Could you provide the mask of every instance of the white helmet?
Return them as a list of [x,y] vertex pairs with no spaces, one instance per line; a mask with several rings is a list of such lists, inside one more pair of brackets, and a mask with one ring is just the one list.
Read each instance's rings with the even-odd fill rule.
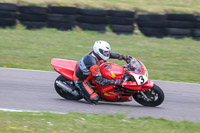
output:
[[93,48],[93,51],[98,55],[104,60],[106,61],[110,56],[110,53],[111,49],[110,44],[108,42],[99,40],[100,41],[95,41]]

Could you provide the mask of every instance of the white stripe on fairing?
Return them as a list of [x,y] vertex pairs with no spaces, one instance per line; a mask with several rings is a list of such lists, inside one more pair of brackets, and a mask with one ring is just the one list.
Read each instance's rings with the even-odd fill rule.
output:
[[[45,112],[57,114],[66,114],[64,113],[52,111],[42,111],[28,110],[24,110],[12,109],[4,108],[0,108],[0,111],[13,112],[26,112],[39,113]],[[67,112],[66,111],[66,113],[67,113]]]
[[[32,72],[30,71],[35,72],[39,72],[52,73],[56,73],[58,72],[49,71],[37,70],[25,69],[11,68],[6,68],[0,67],[0,71],[1,69],[4,70],[2,69],[15,70],[24,71],[28,71]],[[196,83],[180,82],[174,81],[167,81],[157,80],[149,79],[151,80],[161,82],[167,82],[171,83],[169,82],[174,83],[179,83],[191,85],[189,84],[193,85],[191,84],[195,85],[199,85],[200,87],[200,84]]]

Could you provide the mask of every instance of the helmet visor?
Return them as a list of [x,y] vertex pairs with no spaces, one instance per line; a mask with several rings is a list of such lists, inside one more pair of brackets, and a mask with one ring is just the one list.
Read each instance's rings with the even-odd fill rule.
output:
[[101,49],[99,49],[100,53],[106,57],[110,57],[110,51],[105,51]]

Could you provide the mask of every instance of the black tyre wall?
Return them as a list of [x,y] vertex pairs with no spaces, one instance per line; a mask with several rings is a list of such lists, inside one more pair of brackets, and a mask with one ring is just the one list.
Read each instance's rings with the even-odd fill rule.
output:
[[192,35],[194,38],[198,38],[199,41],[200,39],[200,16],[195,16],[194,28],[192,34]]
[[0,11],[0,18],[11,18],[16,19],[17,17],[17,13],[16,12],[6,11]]
[[75,7],[68,7],[54,6],[49,6],[48,9],[48,13],[57,14],[61,14],[76,15],[78,11],[79,10]]
[[108,16],[117,17],[123,17],[130,18],[134,18],[135,14],[135,12],[129,11],[124,11],[112,10],[108,10]]
[[137,25],[140,27],[143,27],[146,28],[144,27],[149,28],[164,28],[165,26],[165,21],[137,21]]
[[172,21],[168,20],[167,22],[166,20],[166,25],[165,23],[166,27],[171,28],[187,28],[185,29],[190,28],[194,28],[194,22],[190,21]]
[[97,16],[106,17],[107,15],[107,11],[105,10],[89,9],[78,9],[78,14],[88,16]]
[[150,37],[156,37],[161,38],[165,36],[165,24],[166,16],[162,14],[141,14],[137,16],[137,24],[139,28],[139,29],[145,36]]
[[193,32],[193,37],[200,37],[200,29],[194,29]]
[[0,3],[0,27],[4,27],[3,28],[8,26],[12,26],[16,25],[17,13],[18,8],[16,4],[6,3]]
[[20,6],[19,8],[19,12],[25,14],[41,14],[46,15],[48,10],[47,9],[46,7],[31,6]]
[[78,17],[77,15],[77,20],[76,18],[77,22],[85,23],[100,24],[107,24],[107,22],[108,22],[106,17],[102,17],[92,16],[87,16],[79,15]]
[[134,21],[134,18],[118,17],[109,17],[108,22],[110,24],[123,25],[133,25]]
[[134,26],[132,25],[110,25],[111,29],[115,32],[133,32],[134,28]]
[[117,34],[133,34],[134,32],[135,27],[134,26],[134,21],[135,13],[131,11],[124,11],[112,10],[108,10],[108,24],[109,24],[112,31]]
[[8,3],[0,3],[0,11],[9,11],[16,12],[18,10],[18,6],[16,4]]
[[129,35],[134,33],[134,26],[132,25],[110,25],[110,27],[114,33],[119,34],[124,34],[127,35],[125,34]]
[[43,7],[29,6],[20,6],[19,9],[19,13],[20,13],[18,18],[19,18],[20,23],[26,27],[28,29],[41,29],[39,28],[47,27],[47,8]]
[[179,37],[177,36],[182,37],[180,36],[185,37],[190,37],[192,34],[192,29],[187,29],[173,28],[166,28],[166,34],[172,37],[174,36],[175,37]]
[[145,27],[141,27],[139,28],[140,30],[145,36],[150,37],[156,37],[161,38],[165,36],[165,29],[163,28],[145,28],[147,27],[143,28]]
[[41,22],[47,21],[47,16],[46,15],[42,15],[28,14],[20,14],[19,16],[19,20],[22,21],[28,21]]
[[195,18],[196,17],[192,14],[166,14],[166,19],[167,17],[166,24],[166,32],[167,36],[171,37],[180,38],[187,37],[191,37],[192,35],[193,28],[195,27],[195,22],[194,24]]
[[194,22],[194,28],[196,29],[200,29],[200,22]]
[[153,21],[160,22],[161,21],[162,22],[166,20],[166,15],[162,14],[139,14],[141,15],[137,15],[137,21]]
[[192,14],[166,14],[166,19],[168,20],[181,21],[195,21],[195,16]]
[[0,11],[0,27],[15,26],[17,21],[16,22],[17,14],[15,12],[7,11]]
[[35,22],[25,21],[21,21],[21,24],[27,27],[27,29],[39,29],[45,27],[47,27],[47,23],[45,22]]
[[0,18],[0,27],[12,26],[16,25],[16,19],[8,18]]
[[83,23],[77,23],[77,24],[81,29],[86,30],[96,31],[101,32],[105,32],[106,28],[106,24],[97,24]]
[[147,36],[160,37],[168,36],[171,37],[178,37],[176,36],[185,37],[200,37],[200,32],[199,34],[200,26],[200,16],[196,16],[193,14],[140,14],[136,16],[134,11],[129,11],[109,10],[87,9],[83,9],[74,7],[70,7],[52,6],[45,7],[31,6],[17,6],[16,4],[8,3],[0,3],[0,27],[13,26],[18,22],[17,19],[19,20],[21,24],[25,25],[28,29],[32,29],[46,27],[55,28],[65,30],[71,29],[76,26],[80,26],[83,30],[89,30],[96,31],[105,32],[106,28],[104,27],[109,26],[113,32],[117,33],[133,34],[135,29],[134,25],[136,23],[142,33]]
[[26,27],[28,28],[26,29],[39,29],[47,26],[47,16],[42,14],[36,14],[38,15],[34,14],[20,14],[19,17],[20,23]]
[[74,28],[76,24],[76,17],[78,10],[77,8],[73,7],[65,7],[53,6],[49,6],[48,9],[49,13],[48,11],[48,27],[51,28],[55,28],[59,30],[72,30],[73,26]]
[[60,14],[48,14],[48,21],[50,22],[52,21],[56,22],[54,21],[61,22],[70,22],[75,21],[76,17],[77,16],[72,15]]
[[66,7],[54,6],[49,6],[48,9],[48,27],[51,28],[55,28],[59,30],[71,30],[74,26],[75,28],[76,20],[76,16],[78,12],[78,9],[75,7],[68,7],[64,6]]
[[59,22],[49,21],[48,23],[48,27],[51,28],[55,28],[61,30],[72,30],[72,29],[75,25],[75,23],[73,22]]
[[87,9],[79,9],[79,10],[76,20],[77,24],[80,28],[84,30],[88,30],[95,31],[103,33],[105,32],[106,28],[105,28],[108,23],[108,20],[106,16],[107,15],[107,11],[105,10],[88,9]]

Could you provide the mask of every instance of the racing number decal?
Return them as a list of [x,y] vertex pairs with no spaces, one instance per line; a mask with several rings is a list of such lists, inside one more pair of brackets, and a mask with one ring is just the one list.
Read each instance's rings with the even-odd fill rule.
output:
[[144,83],[144,79],[142,75],[140,76],[139,77],[141,85],[142,84]]
[[130,74],[133,75],[138,85],[141,85],[148,81],[148,77],[147,77],[144,75],[139,75],[132,73]]

